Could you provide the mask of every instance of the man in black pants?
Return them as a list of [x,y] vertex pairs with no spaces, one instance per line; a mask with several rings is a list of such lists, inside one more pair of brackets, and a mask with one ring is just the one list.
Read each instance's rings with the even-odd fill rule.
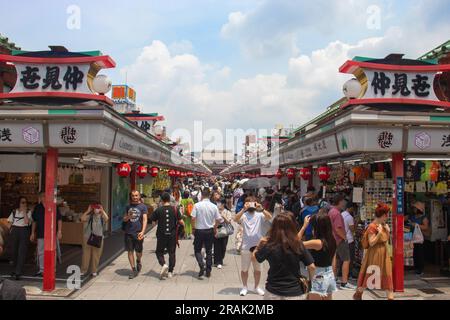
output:
[[[210,196],[210,192],[209,188],[205,188],[202,192],[202,201],[195,204],[191,214],[192,220],[193,232],[195,237],[194,242],[194,253],[200,268],[199,278],[202,278],[206,270],[206,277],[211,277],[212,261],[212,248],[214,241],[214,237],[218,223],[222,223],[224,221],[219,212],[217,206],[212,203],[209,198]],[[206,255],[206,269],[201,251],[203,247],[205,247]]]
[[[157,222],[158,225],[156,234],[157,238],[156,254],[158,261],[162,268],[160,274],[161,281],[165,277],[172,278],[176,260],[177,230],[177,226],[184,224],[182,217],[178,208],[171,206],[171,198],[169,193],[165,192],[160,196],[163,203],[163,205],[154,211],[150,218],[150,222]],[[166,248],[169,255],[169,265],[165,264],[164,252]]]

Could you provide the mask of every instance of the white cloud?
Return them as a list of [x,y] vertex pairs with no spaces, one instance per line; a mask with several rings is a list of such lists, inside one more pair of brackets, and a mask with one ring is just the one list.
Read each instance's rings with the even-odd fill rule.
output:
[[173,42],[173,43],[169,45],[169,50],[172,55],[187,54],[189,54],[193,52],[193,46],[191,42],[187,40],[181,40],[183,41]]

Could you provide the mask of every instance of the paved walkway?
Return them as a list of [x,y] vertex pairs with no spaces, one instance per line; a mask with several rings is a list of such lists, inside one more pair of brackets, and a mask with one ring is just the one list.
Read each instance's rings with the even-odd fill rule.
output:
[[[192,240],[180,240],[180,246],[177,250],[177,260],[174,277],[171,279],[159,280],[160,267],[155,256],[154,251],[156,244],[155,229],[147,234],[144,245],[143,268],[139,276],[131,280],[127,279],[130,271],[126,252],[120,256],[100,273],[98,277],[93,279],[80,290],[73,294],[69,299],[98,299],[102,300],[111,299],[125,300],[129,299],[152,300],[183,300],[187,299],[198,300],[258,300],[263,298],[250,291],[246,297],[240,297],[239,292],[241,287],[240,276],[240,256],[235,253],[234,246],[234,239],[230,239],[223,269],[213,268],[212,275],[209,279],[205,277],[200,281],[197,277],[199,268],[193,254],[193,247]],[[408,290],[406,294],[397,296],[401,299],[408,299],[421,300],[436,297],[432,295],[425,295],[418,291]],[[350,300],[354,292],[341,290],[334,294],[334,300]],[[439,295],[436,299],[442,298],[450,299],[450,285],[447,281],[440,289],[445,291],[445,295]],[[372,300],[380,299],[384,293],[375,294],[366,292],[363,299]],[[265,261],[262,278],[265,282],[268,266]],[[253,277],[250,275],[249,288],[253,288]]]

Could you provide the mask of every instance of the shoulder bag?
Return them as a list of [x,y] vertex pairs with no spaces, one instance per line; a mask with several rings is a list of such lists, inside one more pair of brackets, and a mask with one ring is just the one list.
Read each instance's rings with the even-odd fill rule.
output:
[[[103,236],[99,236],[94,234],[93,231],[93,217],[92,215],[89,221],[89,222],[91,229],[91,233],[88,239],[87,244],[94,247],[99,248],[101,248],[103,239]],[[103,226],[103,219],[101,218],[100,217],[102,226]]]

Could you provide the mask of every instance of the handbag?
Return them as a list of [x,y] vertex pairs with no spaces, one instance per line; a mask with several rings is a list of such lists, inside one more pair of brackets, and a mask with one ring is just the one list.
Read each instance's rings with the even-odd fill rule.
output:
[[[102,244],[103,236],[99,236],[94,234],[93,231],[93,218],[92,215],[89,221],[91,228],[91,233],[88,239],[87,244],[94,247],[99,248],[101,248]],[[101,219],[101,223],[103,226],[103,219]]]
[[231,223],[228,223],[224,222],[218,230],[217,234],[217,238],[223,238],[234,234],[234,228]]

